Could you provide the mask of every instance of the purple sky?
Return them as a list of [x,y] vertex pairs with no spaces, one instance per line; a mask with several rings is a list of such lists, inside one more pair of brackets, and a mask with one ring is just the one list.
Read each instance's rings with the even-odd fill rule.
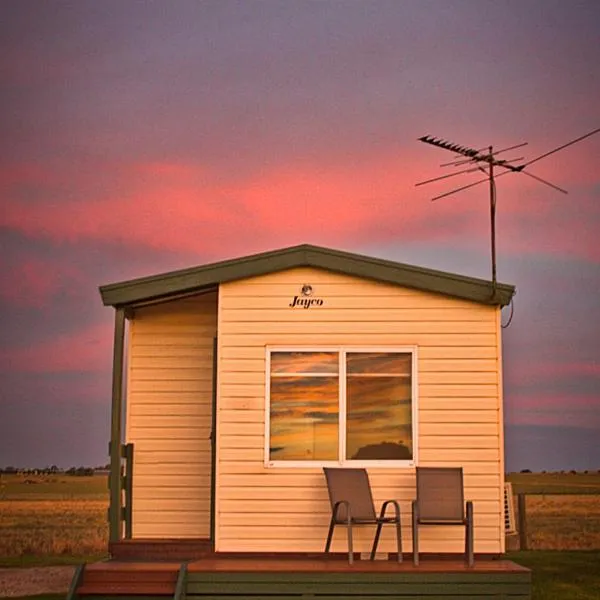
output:
[[[467,146],[500,148],[527,141],[529,145],[504,156],[530,159],[600,126],[600,2],[588,1],[519,0],[325,1],[53,1],[7,0],[0,4],[0,374],[0,466],[105,464],[109,431],[112,310],[101,307],[97,285],[300,243],[313,243],[468,275],[489,277],[488,189],[484,185],[431,204],[432,196],[477,179],[477,173],[418,188],[414,183],[449,172],[438,167],[453,155],[416,141],[422,135],[433,134]],[[498,271],[500,280],[518,286],[513,323],[504,331],[507,468],[512,469],[600,469],[600,394],[600,133],[531,166],[531,172],[569,190],[568,197],[522,175],[512,174],[498,180]]]

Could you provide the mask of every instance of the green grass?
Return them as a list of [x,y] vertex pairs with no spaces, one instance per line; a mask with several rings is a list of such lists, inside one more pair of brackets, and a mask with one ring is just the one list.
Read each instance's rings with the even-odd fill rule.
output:
[[598,600],[600,596],[600,551],[528,551],[526,552],[516,552],[507,554],[507,558],[533,570],[532,600]]

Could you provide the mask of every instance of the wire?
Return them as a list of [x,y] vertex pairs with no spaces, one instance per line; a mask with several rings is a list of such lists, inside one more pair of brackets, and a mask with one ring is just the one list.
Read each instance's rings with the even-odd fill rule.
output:
[[514,313],[514,297],[511,297],[510,303],[509,304],[510,310],[510,314],[508,320],[505,324],[501,324],[501,329],[505,329],[509,327],[513,319]]

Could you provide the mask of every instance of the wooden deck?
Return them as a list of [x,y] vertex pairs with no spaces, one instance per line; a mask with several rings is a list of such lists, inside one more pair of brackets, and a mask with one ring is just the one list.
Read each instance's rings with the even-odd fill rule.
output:
[[248,557],[224,557],[214,555],[187,563],[169,562],[137,562],[109,561],[85,566],[80,583],[74,588],[73,598],[87,597],[92,600],[126,598],[163,600],[167,597],[182,600],[186,598],[192,600],[242,599],[297,600],[308,597],[329,600],[348,598],[352,600],[414,600],[469,599],[490,600],[497,597],[507,600],[528,600],[531,596],[531,574],[529,570],[510,561],[482,559],[476,561],[474,567],[469,567],[461,560],[452,559],[444,560],[423,559],[417,568],[408,560],[398,564],[395,560],[358,561],[351,565],[341,558],[279,558],[272,555]]

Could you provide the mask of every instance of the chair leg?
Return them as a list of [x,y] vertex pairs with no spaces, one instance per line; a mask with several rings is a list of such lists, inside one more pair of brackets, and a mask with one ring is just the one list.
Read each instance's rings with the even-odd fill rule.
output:
[[473,520],[473,505],[471,501],[466,502],[466,517],[465,548],[468,567],[474,566],[474,543]]
[[377,548],[383,524],[383,522],[379,521],[377,525],[376,532],[370,556],[370,560],[373,561],[375,558]]
[[401,563],[403,559],[402,552],[402,543],[401,520],[401,513],[399,503],[395,500],[390,500],[383,503],[380,519],[383,519],[388,505],[393,505],[395,513],[395,518],[393,522],[396,526],[397,548],[397,562]]
[[373,545],[371,551],[370,560],[374,560],[380,537],[381,530],[384,522],[386,512],[389,505],[393,505],[395,512],[395,519],[387,522],[395,523],[396,527],[397,543],[397,552],[398,550],[397,558],[398,562],[402,562],[402,548],[401,525],[401,520],[400,507],[398,502],[394,500],[388,500],[383,503],[377,523],[377,527]]
[[347,518],[347,526],[348,548],[348,558],[349,564],[353,564],[353,543],[352,526],[351,515],[348,509]]
[[413,556],[413,563],[416,567],[419,565],[418,537],[418,505],[416,499],[412,503],[412,534]]
[[397,552],[398,554],[397,559],[397,563],[401,563],[403,560],[402,541],[401,520],[400,511],[398,510],[396,525],[397,547]]
[[335,515],[332,514],[329,527],[328,535],[325,548],[325,553],[329,553],[332,540],[333,536],[333,534],[336,522],[335,521]]

